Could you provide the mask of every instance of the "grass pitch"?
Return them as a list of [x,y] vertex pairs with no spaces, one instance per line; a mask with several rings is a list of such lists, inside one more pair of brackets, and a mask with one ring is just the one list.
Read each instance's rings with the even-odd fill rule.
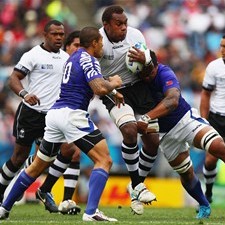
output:
[[[125,225],[138,225],[136,224],[145,225],[198,225],[196,224],[213,225],[221,224],[225,225],[225,209],[219,208],[212,208],[212,214],[210,219],[206,219],[202,221],[195,219],[196,214],[194,208],[183,208],[179,209],[169,208],[145,208],[144,214],[140,216],[132,214],[130,208],[126,207],[101,207],[100,210],[102,210],[106,215],[117,218],[119,222],[115,222],[112,224]],[[43,205],[39,204],[32,204],[30,203],[28,204],[14,206],[11,212],[8,220],[0,221],[1,224],[26,225],[38,225],[42,224],[65,225],[74,225],[76,224],[87,225],[99,223],[110,223],[108,222],[82,222],[82,214],[86,206],[81,205],[82,213],[78,215],[73,215],[51,214],[45,210]]]

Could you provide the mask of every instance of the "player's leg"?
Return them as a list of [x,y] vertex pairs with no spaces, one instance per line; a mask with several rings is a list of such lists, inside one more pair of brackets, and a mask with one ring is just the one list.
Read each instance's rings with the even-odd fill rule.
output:
[[32,164],[21,173],[20,174],[14,184],[6,199],[5,199],[0,208],[0,219],[7,219],[10,211],[18,197],[22,195],[27,189],[36,179],[51,163],[54,160],[57,153],[61,144],[60,143],[56,144],[51,143],[44,140],[43,141],[37,154]]
[[135,213],[139,214],[143,214],[143,206],[141,202],[145,203],[149,203],[155,199],[155,195],[148,191],[145,185],[141,180],[139,173],[139,150],[137,140],[137,127],[136,120],[134,116],[134,113],[132,109],[129,105],[125,104],[125,106],[121,106],[120,108],[114,107],[111,109],[110,114],[115,123],[120,130],[122,134],[123,138],[122,148],[121,149],[123,158],[130,176],[131,180],[131,185],[128,185],[128,191],[131,197],[131,208]]
[[9,160],[5,163],[3,164],[0,176],[0,201],[2,201],[4,196],[4,193],[9,184],[20,169],[23,164],[28,156],[30,151],[31,146],[23,146],[19,144],[16,143],[14,149],[13,154]]
[[[203,173],[205,182],[206,190],[205,194],[210,203],[212,202],[213,188],[214,183],[216,179],[217,171],[217,167],[216,169],[218,159],[213,156],[207,152],[206,151],[205,164],[204,162]],[[214,113],[210,112],[209,115],[208,120],[211,126],[220,134],[224,141],[225,139],[225,122],[224,117]]]
[[65,143],[61,145],[60,152],[58,153],[56,158],[53,163],[50,167],[46,178],[43,184],[39,188],[36,193],[36,198],[42,201],[45,206],[45,209],[52,213],[55,213],[59,211],[57,206],[51,193],[51,191],[55,183],[56,183],[60,176],[62,176],[68,167],[71,161],[72,156],[75,150],[70,147],[74,145],[72,144],[70,145]]
[[159,142],[159,135],[156,133],[148,133],[150,134],[145,134],[141,136],[142,142],[143,140],[143,145],[140,151],[139,156],[139,175],[141,179],[141,180],[143,183],[145,179],[149,173],[152,168],[157,157]]
[[73,195],[75,191],[76,185],[77,187],[78,180],[80,173],[80,150],[74,145],[71,147],[74,148],[74,153],[71,161],[68,167],[64,173],[63,172],[64,182],[64,193],[63,200],[59,205],[59,211],[63,214],[75,215],[78,213],[80,213],[81,209],[76,203],[76,202],[71,199],[73,199]]
[[[21,103],[18,108],[16,112],[13,128],[13,134],[16,138],[14,149],[11,158],[3,165],[0,177],[0,198],[3,198],[4,192],[8,185],[20,169],[29,155],[32,144],[36,137],[42,136],[44,132],[45,120],[45,115],[37,112],[33,110]],[[35,130],[33,122],[35,124]]]
[[173,160],[169,162],[169,163],[174,170],[175,171],[180,175],[180,179],[183,187],[189,194],[192,197],[199,203],[199,211],[196,217],[198,219],[208,218],[210,216],[211,212],[210,206],[209,203],[204,194],[201,187],[201,184],[197,176],[195,175],[191,159],[189,155],[188,151],[180,153],[174,160]]
[[212,199],[213,191],[212,193],[214,183],[216,179],[217,171],[217,167],[216,169],[218,159],[207,152],[206,151],[205,162],[203,168],[203,172],[205,184],[206,189],[205,192],[206,197],[210,203],[212,203]]
[[98,129],[80,139],[74,143],[91,158],[94,163],[94,167],[91,173],[89,181],[89,191],[86,209],[83,215],[83,221],[117,221],[116,219],[105,216],[98,208],[99,202],[109,176],[109,171],[112,165],[112,160],[110,156],[106,141],[103,137],[100,131]]

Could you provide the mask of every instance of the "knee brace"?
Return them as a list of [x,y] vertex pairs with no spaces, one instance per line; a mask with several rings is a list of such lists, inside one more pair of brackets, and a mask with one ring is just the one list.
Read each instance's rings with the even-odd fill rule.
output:
[[129,105],[125,104],[126,105],[122,106],[119,108],[116,106],[111,109],[110,114],[110,115],[114,122],[117,126],[118,128],[129,122],[136,122],[135,115],[134,117],[134,112],[133,110]]
[[60,147],[62,143],[53,143],[49,142],[44,139],[43,139],[41,143],[38,151],[37,154],[38,157],[47,162],[49,162],[53,161],[56,157],[59,151]]
[[213,141],[214,140],[219,137],[221,136],[213,129],[212,129],[210,130],[204,134],[204,135],[201,140],[201,145],[202,149],[206,149],[204,150],[208,151],[210,146]]
[[175,171],[179,174],[185,173],[192,165],[192,162],[189,155],[180,165],[173,167],[174,171]]

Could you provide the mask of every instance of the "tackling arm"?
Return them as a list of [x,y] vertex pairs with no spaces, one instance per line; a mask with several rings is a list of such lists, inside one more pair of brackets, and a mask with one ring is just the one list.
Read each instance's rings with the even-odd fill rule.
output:
[[172,88],[166,91],[168,92],[165,93],[165,97],[157,106],[147,113],[148,116],[152,119],[154,119],[162,117],[169,114],[171,112],[176,109],[179,103],[180,91],[180,90],[176,88]]
[[148,133],[157,132],[159,131],[158,118],[159,118],[168,114],[177,108],[178,104],[179,104],[180,90],[176,88],[171,88],[165,93],[165,97],[157,106],[147,113],[140,118],[137,123],[138,127],[138,132],[142,134]]

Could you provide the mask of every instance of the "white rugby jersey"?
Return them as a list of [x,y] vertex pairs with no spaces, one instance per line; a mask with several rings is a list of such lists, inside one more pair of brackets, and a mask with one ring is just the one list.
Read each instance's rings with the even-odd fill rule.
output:
[[63,73],[63,69],[64,65],[69,56],[65,51],[61,50],[57,53],[51,52],[47,52],[49,51],[43,49],[40,45],[34,47],[29,51],[23,54],[23,55],[18,63],[15,67],[15,69],[20,71],[24,74],[26,74],[26,85],[25,87],[28,92],[36,95],[40,100],[40,105],[36,105],[32,106],[25,102],[24,103],[29,107],[34,109],[38,111],[42,111],[47,112],[58,98],[59,94],[61,81]]
[[125,62],[125,58],[126,54],[130,47],[135,45],[138,42],[146,43],[145,39],[142,33],[138,30],[134,28],[128,26],[127,29],[127,34],[125,39],[124,40],[117,43],[113,42],[110,42],[105,32],[103,26],[101,29],[100,27],[100,32],[103,37],[103,57],[99,60],[101,67],[103,77],[107,77],[118,74],[121,77],[123,84],[127,84],[135,82],[140,79],[136,75],[132,74],[127,68]]
[[215,112],[224,113],[225,115],[225,64],[222,58],[219,58],[209,63],[206,69],[206,71],[202,86],[207,89],[212,91],[212,93],[210,99],[210,111]]

